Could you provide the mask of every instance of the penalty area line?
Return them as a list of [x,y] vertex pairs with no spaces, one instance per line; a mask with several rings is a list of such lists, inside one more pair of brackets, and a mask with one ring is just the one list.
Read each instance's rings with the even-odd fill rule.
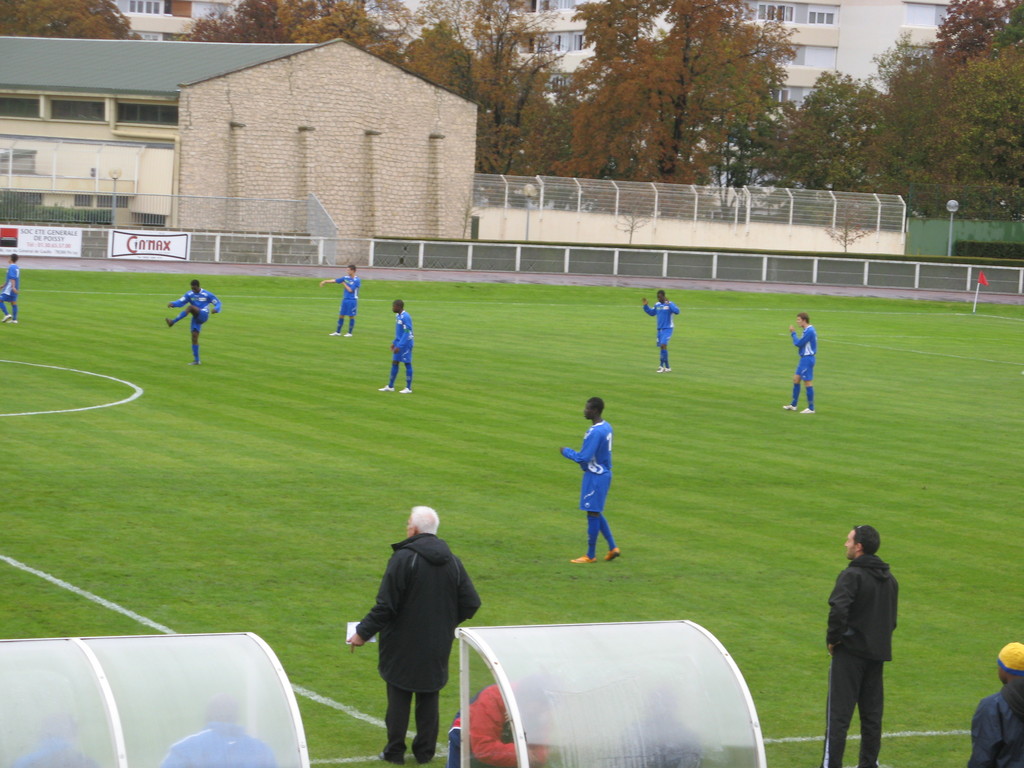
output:
[[[154,621],[120,605],[74,585],[48,573],[37,569],[8,556],[0,554],[0,561],[44,580],[94,603],[131,619],[162,634],[171,635],[180,634],[173,629]],[[386,728],[384,721],[322,695],[302,686],[292,683],[292,688],[295,693],[311,700],[342,712],[354,718],[381,728]]]
[[[949,730],[947,731],[907,731],[883,733],[881,738],[898,738],[970,735],[970,730]],[[794,743],[821,742],[825,739],[822,735],[811,737],[797,737],[763,738],[765,745],[773,744]],[[852,734],[846,737],[850,740],[858,740],[862,737],[858,734]]]

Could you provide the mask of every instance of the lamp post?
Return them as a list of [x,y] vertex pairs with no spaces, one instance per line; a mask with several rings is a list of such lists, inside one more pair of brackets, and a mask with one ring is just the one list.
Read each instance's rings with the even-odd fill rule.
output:
[[108,174],[112,180],[113,186],[111,201],[111,227],[116,227],[117,190],[117,183],[122,174],[121,168],[113,168],[108,171]]
[[952,253],[953,239],[953,228],[954,216],[959,208],[959,203],[955,200],[949,200],[946,204],[946,209],[950,215],[949,229],[947,243],[947,258],[951,257]]
[[526,242],[530,240],[530,214],[532,202],[538,195],[538,191],[535,185],[527,183],[523,186],[522,193],[526,200],[526,217],[525,238]]

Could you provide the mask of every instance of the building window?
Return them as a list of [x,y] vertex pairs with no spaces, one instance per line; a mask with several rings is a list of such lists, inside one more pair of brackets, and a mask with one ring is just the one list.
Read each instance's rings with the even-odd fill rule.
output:
[[837,49],[833,47],[805,46],[797,46],[796,55],[792,63],[798,65],[823,69],[835,69],[836,65]]
[[77,207],[92,208],[94,199],[92,195],[80,194],[74,194],[74,206]]
[[149,15],[165,15],[165,5],[164,0],[128,0],[128,13],[132,14]]
[[906,25],[910,26],[931,27],[938,27],[944,19],[946,14],[946,7],[939,5],[906,3]]
[[835,26],[836,8],[832,7],[810,6],[808,12],[808,24],[825,25]]
[[101,121],[105,119],[104,101],[77,101],[53,99],[51,103],[51,118],[61,120],[80,120]]
[[793,22],[795,6],[789,5],[759,3],[757,7],[757,20],[766,21]]
[[0,149],[0,174],[36,175],[36,150]]
[[[111,208],[113,196],[111,195],[97,195],[95,198],[96,207],[107,209]],[[129,204],[129,195],[117,194],[117,208],[127,208]]]
[[780,103],[791,101],[791,94],[789,89],[773,89],[770,93],[773,100]]
[[0,97],[0,116],[11,117],[20,117],[39,118],[39,99],[31,98],[5,97]]
[[140,123],[170,125],[176,125],[178,121],[178,106],[163,104],[124,103],[119,102],[117,106],[118,116],[118,122]]
[[162,227],[166,226],[167,215],[148,213],[135,213],[133,216],[133,223],[143,226]]

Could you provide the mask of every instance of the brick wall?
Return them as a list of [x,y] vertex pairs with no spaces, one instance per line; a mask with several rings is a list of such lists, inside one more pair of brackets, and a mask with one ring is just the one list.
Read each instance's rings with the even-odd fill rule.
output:
[[[332,216],[342,236],[462,237],[467,228],[475,155],[476,105],[339,40],[297,54],[183,87],[179,107],[181,142],[179,181],[181,194],[257,198],[302,198],[314,192]],[[188,221],[180,226],[203,228],[203,221]]]

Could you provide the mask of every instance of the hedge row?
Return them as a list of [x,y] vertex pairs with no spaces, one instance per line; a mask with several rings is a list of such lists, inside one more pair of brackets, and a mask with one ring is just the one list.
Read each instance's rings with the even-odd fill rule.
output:
[[954,243],[954,252],[957,256],[971,258],[1002,259],[1024,261],[1024,243],[999,241],[979,241],[959,240]]

